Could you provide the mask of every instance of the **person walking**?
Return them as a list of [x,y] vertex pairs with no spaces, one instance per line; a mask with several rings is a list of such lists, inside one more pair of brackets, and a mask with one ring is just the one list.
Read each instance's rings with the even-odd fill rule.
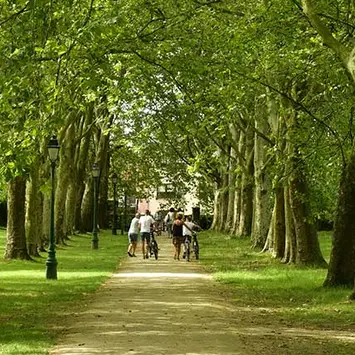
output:
[[189,254],[190,256],[190,245],[192,240],[192,236],[193,230],[197,230],[195,229],[201,230],[201,227],[193,222],[192,223],[192,219],[190,215],[188,215],[184,218],[186,219],[183,226],[184,254],[183,254],[185,259],[186,257],[186,261],[190,261]]
[[171,238],[172,236],[172,228],[175,218],[175,210],[172,206],[169,210],[169,211],[165,217],[164,222],[165,222],[168,234],[168,237]]
[[181,245],[184,241],[183,232],[183,226],[185,225],[186,228],[192,232],[192,230],[184,223],[183,219],[183,215],[182,213],[178,213],[172,227],[172,240],[174,247],[175,251],[174,256],[174,260],[180,260],[181,246]]
[[142,246],[143,259],[147,259],[149,257],[148,252],[149,245],[150,241],[150,237],[151,229],[154,228],[155,221],[151,215],[149,210],[145,210],[145,215],[141,216],[139,220],[140,230],[140,234],[141,238]]
[[137,212],[131,221],[130,227],[128,233],[129,244],[127,254],[131,257],[136,257],[135,252],[137,245],[138,236],[139,230],[139,226],[140,214],[138,213]]

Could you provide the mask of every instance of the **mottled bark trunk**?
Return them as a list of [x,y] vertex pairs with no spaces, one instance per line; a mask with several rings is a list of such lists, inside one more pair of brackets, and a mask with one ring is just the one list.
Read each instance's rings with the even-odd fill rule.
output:
[[292,179],[290,185],[290,198],[296,236],[297,247],[296,256],[296,263],[305,265],[316,266],[321,266],[325,267],[326,263],[321,252],[317,235],[317,230],[312,217],[310,209],[310,204],[307,184],[304,176],[300,175]]
[[272,252],[274,244],[274,227],[276,224],[275,219],[276,221],[276,206],[274,202],[274,205],[272,209],[271,218],[269,227],[266,241],[262,251],[265,252],[270,251],[268,252]]
[[83,232],[91,232],[93,228],[93,185],[92,178],[91,178],[87,181],[86,185],[82,204],[81,215],[81,227]]
[[8,187],[7,216],[7,231],[5,252],[4,259],[18,259],[29,260],[31,259],[28,253],[26,241],[25,224],[25,210],[26,188],[26,182],[25,178],[21,176],[18,176],[9,182]]
[[289,189],[287,186],[284,190],[285,218],[285,240],[286,242],[285,247],[285,251],[284,256],[282,260],[283,263],[295,263],[296,261],[296,234],[295,230],[293,217],[290,202],[290,198]]
[[39,250],[41,243],[42,218],[41,201],[41,193],[39,188],[40,176],[40,159],[36,159],[35,163],[34,163],[30,173],[30,179],[27,185],[27,197],[26,226],[26,233],[27,237],[28,251],[31,256],[39,256]]
[[227,211],[224,229],[227,233],[232,233],[233,231],[234,212],[235,205],[234,200],[235,202],[236,178],[236,174],[235,172],[236,168],[236,164],[235,155],[233,155],[233,149],[231,153],[232,159],[231,157],[230,167],[228,175],[228,183],[229,189],[227,206]]
[[[254,142],[254,178],[255,182],[254,195],[254,211],[253,215],[252,238],[253,248],[263,248],[267,238],[271,217],[271,210],[270,197],[271,183],[269,175],[266,172],[266,152],[267,144],[264,138],[260,137],[258,133],[255,133]],[[263,100],[257,104],[257,115],[255,122],[255,127],[257,131],[267,135],[270,130],[264,113],[265,107],[264,101]]]
[[[108,205],[108,186],[109,158],[109,134],[102,130],[99,133],[99,141],[98,148],[96,156],[96,161],[100,169],[100,174],[98,182],[98,220],[100,228],[109,228]],[[113,121],[113,116],[108,116],[107,127],[108,128],[111,126]]]
[[272,254],[274,258],[283,258],[285,249],[285,215],[284,192],[284,187],[278,187],[275,191],[275,214],[273,222],[274,223],[273,228],[273,250]]
[[253,154],[254,150],[254,136],[253,132],[249,130],[247,134],[246,141],[246,145],[244,167],[242,175],[241,200],[241,207],[239,224],[238,231],[238,236],[251,236],[251,232],[253,215],[253,204],[254,170],[253,160],[254,160]]
[[324,283],[325,286],[352,286],[354,282],[355,272],[355,152],[353,152],[348,162],[343,171],[340,184],[334,227],[332,246],[327,277]]
[[66,222],[65,226],[66,228],[65,233],[68,237],[75,234],[75,216],[76,196],[76,192],[77,192],[75,184],[75,176],[74,176],[70,179],[69,187],[68,188],[67,199],[65,204],[66,206],[66,213],[65,211],[66,218]]
[[64,135],[64,139],[61,140],[61,145],[59,163],[56,185],[55,204],[55,228],[56,244],[65,244],[65,240],[67,239],[66,230],[65,223],[66,225],[66,215],[65,217],[67,195],[68,191],[68,187],[71,179],[70,178],[71,170],[74,159],[74,150],[75,128],[75,124],[70,124],[67,129]]
[[238,130],[236,128],[232,123],[229,127],[229,130],[233,144],[232,143],[230,155],[231,155],[230,161],[229,178],[228,176],[229,181],[228,210],[227,209],[226,224],[225,229],[227,233],[233,234],[235,230],[236,220],[236,216],[237,212],[236,209],[237,203],[236,205],[237,176],[237,150],[240,135]]
[[221,215],[220,210],[220,205],[221,207],[220,200],[220,192],[221,184],[219,183],[215,183],[214,200],[213,219],[211,227],[212,230],[216,230],[218,225],[220,224],[220,221],[219,220]]
[[75,229],[81,232],[85,232],[86,230],[83,225],[81,220],[82,214],[81,212],[83,199],[85,190],[86,170],[87,162],[91,160],[89,156],[89,149],[91,137],[90,131],[91,132],[90,128],[92,124],[93,118],[93,105],[90,105],[87,111],[85,118],[85,124],[83,130],[85,132],[83,137],[80,141],[80,145],[77,166],[75,187],[76,187],[75,216]]
[[296,236],[296,263],[299,264],[313,266],[327,266],[322,254],[320,248],[315,224],[310,205],[310,200],[305,163],[299,146],[297,137],[302,134],[302,124],[298,118],[297,113],[291,104],[290,106],[291,113],[287,121],[287,134],[288,138],[286,147],[288,160],[287,165],[287,172],[289,176],[289,193],[295,232]]
[[228,208],[229,184],[228,186],[229,180],[228,168],[225,169],[227,170],[223,172],[222,177],[222,187],[220,191],[220,206],[219,211],[220,215],[218,219],[217,230],[221,231],[225,231],[225,224]]

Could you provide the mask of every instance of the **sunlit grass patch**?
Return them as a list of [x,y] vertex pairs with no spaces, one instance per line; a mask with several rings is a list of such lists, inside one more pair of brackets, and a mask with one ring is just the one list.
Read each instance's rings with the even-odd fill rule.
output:
[[[97,289],[117,268],[119,260],[126,255],[127,236],[112,236],[110,231],[101,231],[99,235],[99,250],[91,250],[91,234],[75,236],[68,242],[68,246],[58,247],[56,255],[58,263],[58,280],[47,280],[45,262],[48,254],[44,253],[33,261],[12,260],[8,261],[0,259],[0,299],[0,354],[32,354],[46,354],[47,349],[52,345],[56,329],[69,309],[73,312],[85,303],[86,297]],[[0,254],[4,254],[5,236],[5,231],[0,229]]]
[[[320,268],[309,268],[283,264],[278,260],[273,259],[269,253],[261,253],[251,248],[250,240],[246,238],[237,238],[218,233],[205,232],[200,235],[200,246],[201,262],[214,276],[216,280],[227,285],[233,294],[234,301],[238,306],[256,309],[267,309],[275,313],[282,321],[305,326],[337,327],[344,328],[355,325],[354,304],[348,301],[349,289],[329,289],[322,286],[328,270]],[[328,262],[331,248],[331,233],[323,232],[319,234],[321,248],[325,258]]]

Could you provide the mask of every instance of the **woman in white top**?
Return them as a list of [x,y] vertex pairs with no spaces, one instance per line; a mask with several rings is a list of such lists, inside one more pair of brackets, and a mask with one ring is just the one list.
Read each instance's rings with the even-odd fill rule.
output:
[[127,252],[130,257],[136,257],[135,252],[137,245],[138,236],[139,230],[139,224],[140,214],[136,213],[135,217],[132,219],[128,233],[129,243],[128,250]]

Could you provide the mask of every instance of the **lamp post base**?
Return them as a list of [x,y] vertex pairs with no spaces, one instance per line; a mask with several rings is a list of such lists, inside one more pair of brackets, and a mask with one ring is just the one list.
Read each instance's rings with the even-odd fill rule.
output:
[[57,279],[57,263],[56,261],[48,260],[46,262],[46,279]]
[[98,239],[97,234],[94,233],[93,236],[93,238],[91,242],[91,248],[94,249],[98,249]]

